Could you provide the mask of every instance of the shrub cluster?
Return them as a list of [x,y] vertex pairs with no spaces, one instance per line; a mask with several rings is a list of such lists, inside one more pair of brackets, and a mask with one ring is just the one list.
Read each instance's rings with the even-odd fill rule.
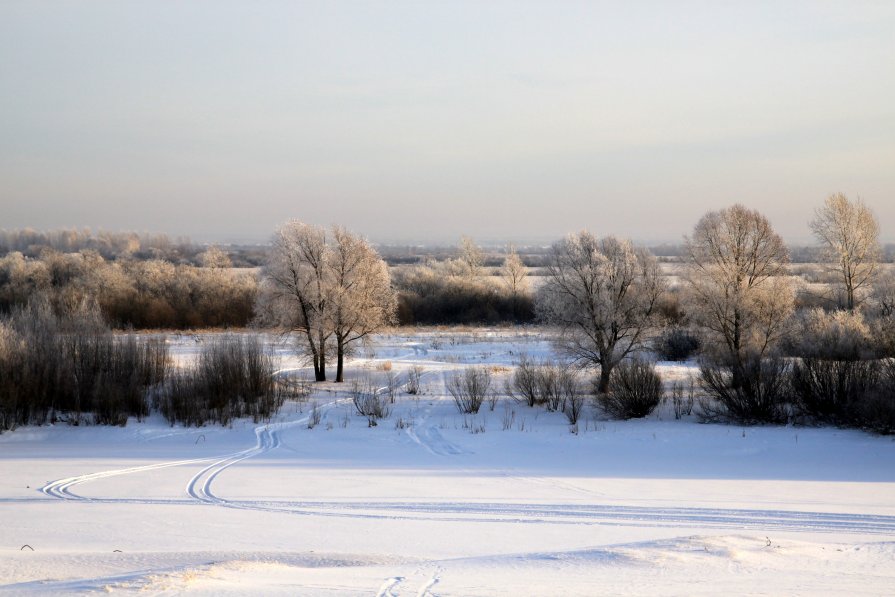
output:
[[30,303],[0,320],[0,431],[27,424],[41,424],[47,421],[64,420],[74,424],[85,423],[124,425],[130,415],[140,419],[149,413],[146,391],[164,380],[169,363],[167,347],[162,339],[138,338],[133,335],[115,336],[94,310],[83,310],[76,315],[59,319],[47,303]]
[[668,361],[684,361],[689,359],[700,350],[700,342],[698,336],[684,328],[676,326],[672,326],[663,331],[655,340],[655,351],[660,359]]
[[355,409],[359,415],[367,417],[368,421],[368,426],[372,427],[377,426],[378,420],[389,417],[391,413],[390,398],[387,393],[382,393],[368,380],[364,382],[355,380],[352,385],[350,392]]
[[756,357],[747,359],[743,365],[726,365],[708,362],[704,362],[700,369],[699,382],[707,397],[700,401],[700,415],[707,420],[729,420],[747,424],[764,423],[784,423],[788,417],[787,404],[789,400],[790,378],[786,363],[781,359],[761,359]]
[[207,327],[245,326],[251,321],[257,289],[254,273],[217,267],[207,268],[174,264],[161,260],[129,260],[107,261],[94,250],[69,255],[45,250],[39,258],[27,258],[20,253],[11,253],[0,259],[0,312],[6,312],[39,296],[46,297],[58,315],[64,316],[86,301],[96,302],[109,324],[121,328],[168,328],[177,329]]
[[496,280],[484,276],[470,277],[442,274],[428,267],[418,267],[409,272],[396,273],[393,280],[398,293],[398,319],[402,325],[425,324],[528,323],[534,321],[533,299],[529,293],[513,294]]
[[751,357],[741,367],[704,362],[699,380],[708,397],[701,402],[702,415],[709,419],[726,419],[744,423],[781,423],[794,416],[800,421],[855,427],[889,433],[895,429],[895,365],[891,359],[880,358],[879,341],[860,312],[835,311],[829,313],[819,309],[810,309],[799,315],[798,325],[800,332],[783,345],[789,359]]
[[655,364],[639,359],[627,360],[614,367],[610,376],[608,392],[604,393],[597,393],[597,400],[606,413],[615,418],[621,419],[640,418],[647,416],[658,406],[662,399],[663,395],[661,378],[655,370]]
[[233,418],[250,416],[256,422],[269,418],[279,410],[286,396],[275,378],[275,368],[272,356],[266,352],[260,339],[229,334],[210,342],[200,354],[196,362],[184,369],[170,375],[158,397],[158,408],[170,423],[178,422],[188,426],[200,426],[209,423],[229,424]]
[[524,355],[519,361],[508,386],[508,393],[531,407],[542,405],[549,411],[562,411],[572,425],[576,424],[583,411],[585,394],[581,387],[577,372],[569,365],[548,361],[536,362]]
[[478,413],[482,405],[489,395],[492,380],[490,371],[484,367],[469,367],[460,372],[456,372],[446,377],[446,387],[453,398],[460,413],[471,414]]
[[185,238],[171,240],[167,235],[161,234],[152,235],[129,232],[104,232],[92,233],[88,230],[65,229],[46,231],[38,231],[28,228],[16,230],[0,230],[0,255],[12,252],[20,252],[35,258],[47,249],[64,253],[72,253],[87,250],[96,252],[106,259],[133,257],[145,259],[162,259],[173,262],[182,262],[195,259],[202,249]]

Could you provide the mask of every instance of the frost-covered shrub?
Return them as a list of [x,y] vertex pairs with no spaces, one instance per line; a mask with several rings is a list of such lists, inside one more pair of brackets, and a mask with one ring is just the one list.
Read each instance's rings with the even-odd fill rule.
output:
[[408,271],[396,272],[393,282],[398,294],[398,318],[401,325],[424,324],[465,324],[509,322],[524,323],[534,321],[533,299],[529,292],[518,290],[514,292],[498,280],[482,276],[470,276],[450,270],[448,266],[433,267],[421,266]]
[[580,392],[576,392],[576,393],[567,397],[562,406],[563,411],[570,425],[576,425],[583,412],[584,408],[585,398],[584,394]]
[[881,356],[892,358],[895,357],[895,274],[887,272],[875,282],[871,295],[870,307],[868,308],[871,330],[871,336],[874,340],[874,347]]
[[486,367],[469,367],[446,377],[446,387],[452,396],[459,411],[465,414],[477,414],[481,406],[489,394],[491,383],[491,373]]
[[871,360],[836,360],[812,358],[805,358],[794,363],[792,373],[793,401],[800,412],[818,421],[839,424],[852,424],[858,422],[861,416],[859,404],[876,392],[879,385],[879,362]]
[[121,328],[186,328],[247,325],[252,319],[257,286],[255,275],[245,270],[238,272],[221,268],[203,268],[156,259],[108,261],[97,251],[85,250],[79,254],[64,254],[52,251],[42,251],[39,257],[26,257],[20,253],[11,253],[0,259],[0,312],[8,312],[15,307],[21,307],[40,296],[50,305],[57,316],[66,317],[85,302],[96,302],[109,325]]
[[871,331],[863,315],[859,312],[839,311],[827,312],[821,309],[812,309],[801,314],[797,334],[793,334],[788,344],[788,350],[792,356],[830,360],[856,360],[872,357]]
[[727,420],[745,424],[764,423],[781,423],[786,421],[788,416],[787,405],[789,398],[789,372],[784,361],[776,358],[764,359],[754,357],[745,360],[743,366],[723,365],[707,362],[700,367],[699,384],[708,397],[700,401],[700,416],[708,420]]
[[536,362],[531,360],[527,356],[523,356],[518,362],[508,387],[509,393],[530,406],[543,405],[550,411],[564,411],[566,401],[581,394],[577,372],[569,365],[550,361]]
[[610,377],[608,393],[597,393],[597,400],[604,411],[612,417],[621,419],[640,418],[647,416],[658,406],[662,399],[662,382],[652,362],[635,359],[628,361],[624,361],[614,369]]
[[816,422],[863,427],[872,426],[864,419],[869,401],[882,405],[876,397],[884,393],[881,372],[884,363],[876,359],[880,343],[874,339],[871,327],[860,312],[837,311],[828,313],[816,308],[803,315],[799,335],[793,339],[790,350],[797,356],[792,369],[792,396],[797,412]]
[[867,393],[857,406],[858,420],[862,427],[881,433],[890,434],[895,433],[895,360],[888,359],[880,362],[878,385],[873,392]]
[[655,350],[660,359],[670,361],[684,361],[690,358],[699,350],[700,346],[699,338],[691,332],[683,328],[677,327],[671,327],[662,332],[655,342]]
[[368,425],[371,427],[376,426],[379,419],[387,418],[391,414],[390,401],[387,395],[379,393],[370,381],[362,382],[355,380],[352,385],[351,390],[351,395],[353,403],[358,414],[368,418]]
[[412,365],[408,371],[407,376],[407,381],[405,385],[405,390],[407,394],[417,396],[422,393],[422,376],[424,372],[424,368],[419,365]]
[[517,396],[531,408],[542,401],[540,392],[539,373],[539,366],[527,356],[523,355],[517,364],[510,382],[509,389],[514,396]]
[[273,359],[264,349],[260,339],[231,335],[227,335],[213,341],[204,348],[195,364],[171,376],[159,397],[159,408],[169,422],[199,426],[211,422],[226,425],[234,418],[249,416],[256,422],[269,417],[276,413],[283,404],[284,396],[274,376],[275,369]]
[[0,429],[26,424],[40,424],[48,420],[65,420],[72,423],[124,424],[129,416],[141,418],[150,412],[146,392],[164,379],[168,362],[167,348],[162,340],[113,335],[95,308],[80,308],[76,313],[62,318],[56,316],[48,302],[37,301],[15,311],[0,324]]

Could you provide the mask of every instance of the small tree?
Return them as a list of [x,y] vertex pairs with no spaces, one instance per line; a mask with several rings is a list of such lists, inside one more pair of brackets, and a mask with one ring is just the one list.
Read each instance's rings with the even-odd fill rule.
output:
[[273,323],[285,331],[294,331],[300,334],[313,362],[316,381],[326,381],[327,351],[332,343],[337,354],[337,383],[344,380],[344,357],[352,344],[369,336],[395,320],[396,299],[385,263],[365,240],[335,226],[329,241],[323,229],[291,220],[277,231],[262,275],[263,281],[258,299],[257,310],[260,321]]
[[828,270],[836,273],[845,293],[845,307],[850,311],[860,304],[862,298],[858,292],[871,284],[877,272],[881,252],[878,239],[879,233],[879,225],[872,211],[860,200],[852,201],[840,192],[827,198],[823,206],[816,210],[814,219],[810,223],[811,230],[824,248],[825,265]]
[[462,236],[459,248],[460,253],[459,257],[459,261],[463,268],[465,275],[475,278],[481,275],[484,262],[484,255],[480,247],[468,236]]
[[514,247],[511,246],[508,251],[501,270],[503,281],[505,285],[511,294],[513,302],[513,317],[518,319],[519,313],[518,303],[520,295],[527,292],[529,284],[527,279],[528,271],[522,260],[516,251]]
[[312,362],[316,381],[326,381],[327,344],[333,332],[329,320],[329,302],[331,285],[327,265],[326,235],[324,229],[292,220],[282,226],[275,232],[265,265],[262,271],[262,281],[256,306],[259,320],[264,323],[271,323],[285,332],[296,332],[302,337]]
[[623,358],[642,345],[646,331],[656,325],[653,316],[658,298],[665,288],[655,259],[647,250],[635,248],[630,241],[609,237],[598,239],[588,232],[580,232],[554,244],[546,272],[546,278],[537,295],[537,310],[542,321],[559,326],[558,348],[579,362],[600,367],[599,392],[604,393],[608,390],[611,371]]
[[787,278],[788,253],[784,242],[773,230],[768,220],[758,212],[738,205],[723,210],[707,213],[696,225],[692,237],[686,238],[688,265],[685,275],[694,322],[701,328],[715,353],[714,357],[732,369],[732,384],[740,385],[747,370],[746,361],[752,362],[749,371],[760,365],[761,358],[782,339],[795,302],[791,283]]
[[228,254],[219,247],[215,245],[212,245],[205,251],[198,256],[200,262],[203,267],[213,269],[224,269],[232,267],[232,262]]
[[385,326],[396,321],[397,296],[391,286],[388,270],[385,263],[367,241],[340,228],[334,228],[333,233],[334,242],[329,253],[328,266],[332,270],[329,309],[329,315],[337,352],[337,367],[336,382],[342,382],[344,378],[344,357],[352,344],[365,339]]

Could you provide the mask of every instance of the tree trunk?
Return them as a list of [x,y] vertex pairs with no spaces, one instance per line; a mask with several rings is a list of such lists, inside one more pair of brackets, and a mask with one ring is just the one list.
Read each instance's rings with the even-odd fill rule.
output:
[[313,335],[309,332],[305,335],[307,335],[308,344],[311,352],[315,380],[316,382],[325,381],[325,368],[323,358],[321,351],[315,343]]
[[326,381],[326,351],[325,338],[322,333],[319,336],[319,343],[317,352],[318,358],[317,356],[318,363],[315,367],[315,377],[316,381],[321,382]]
[[322,364],[322,361],[319,355],[315,353],[313,361],[315,380],[316,382],[326,381],[325,373],[325,369]]
[[734,332],[732,356],[733,363],[731,384],[733,388],[739,388],[742,384],[743,376],[741,363],[742,359],[740,350],[741,346],[741,318],[739,310],[736,310],[734,314]]
[[342,341],[338,339],[337,352],[337,365],[336,382],[343,382],[344,358],[344,347]]
[[599,380],[598,385],[598,392],[601,394],[607,394],[609,389],[609,383],[611,371],[611,366],[605,364],[601,365]]

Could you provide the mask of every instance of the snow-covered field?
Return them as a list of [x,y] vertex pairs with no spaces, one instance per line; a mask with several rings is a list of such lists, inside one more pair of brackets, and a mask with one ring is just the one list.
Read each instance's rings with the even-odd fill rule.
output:
[[[350,365],[348,375],[381,383],[388,365],[402,378],[411,365],[423,365],[423,396],[400,395],[390,417],[374,428],[354,412],[344,384],[317,384],[313,397],[324,415],[318,427],[307,428],[308,407],[289,402],[275,421],[259,425],[242,420],[230,429],[169,427],[160,417],[118,428],[59,426],[21,429],[0,435],[0,594],[74,593],[360,595],[714,595],[723,594],[886,595],[895,587],[895,443],[892,438],[828,428],[757,427],[699,424],[693,416],[676,421],[666,405],[646,421],[602,421],[591,408],[573,435],[562,413],[550,413],[501,398],[492,412],[486,404],[478,416],[460,416],[445,389],[444,373],[475,363],[490,365],[500,385],[521,352],[541,357],[551,351],[540,330],[526,331],[453,330],[397,333],[382,337]],[[693,367],[661,363],[660,370],[668,380],[687,378]],[[177,358],[187,358],[198,342],[188,336],[173,339]]]

